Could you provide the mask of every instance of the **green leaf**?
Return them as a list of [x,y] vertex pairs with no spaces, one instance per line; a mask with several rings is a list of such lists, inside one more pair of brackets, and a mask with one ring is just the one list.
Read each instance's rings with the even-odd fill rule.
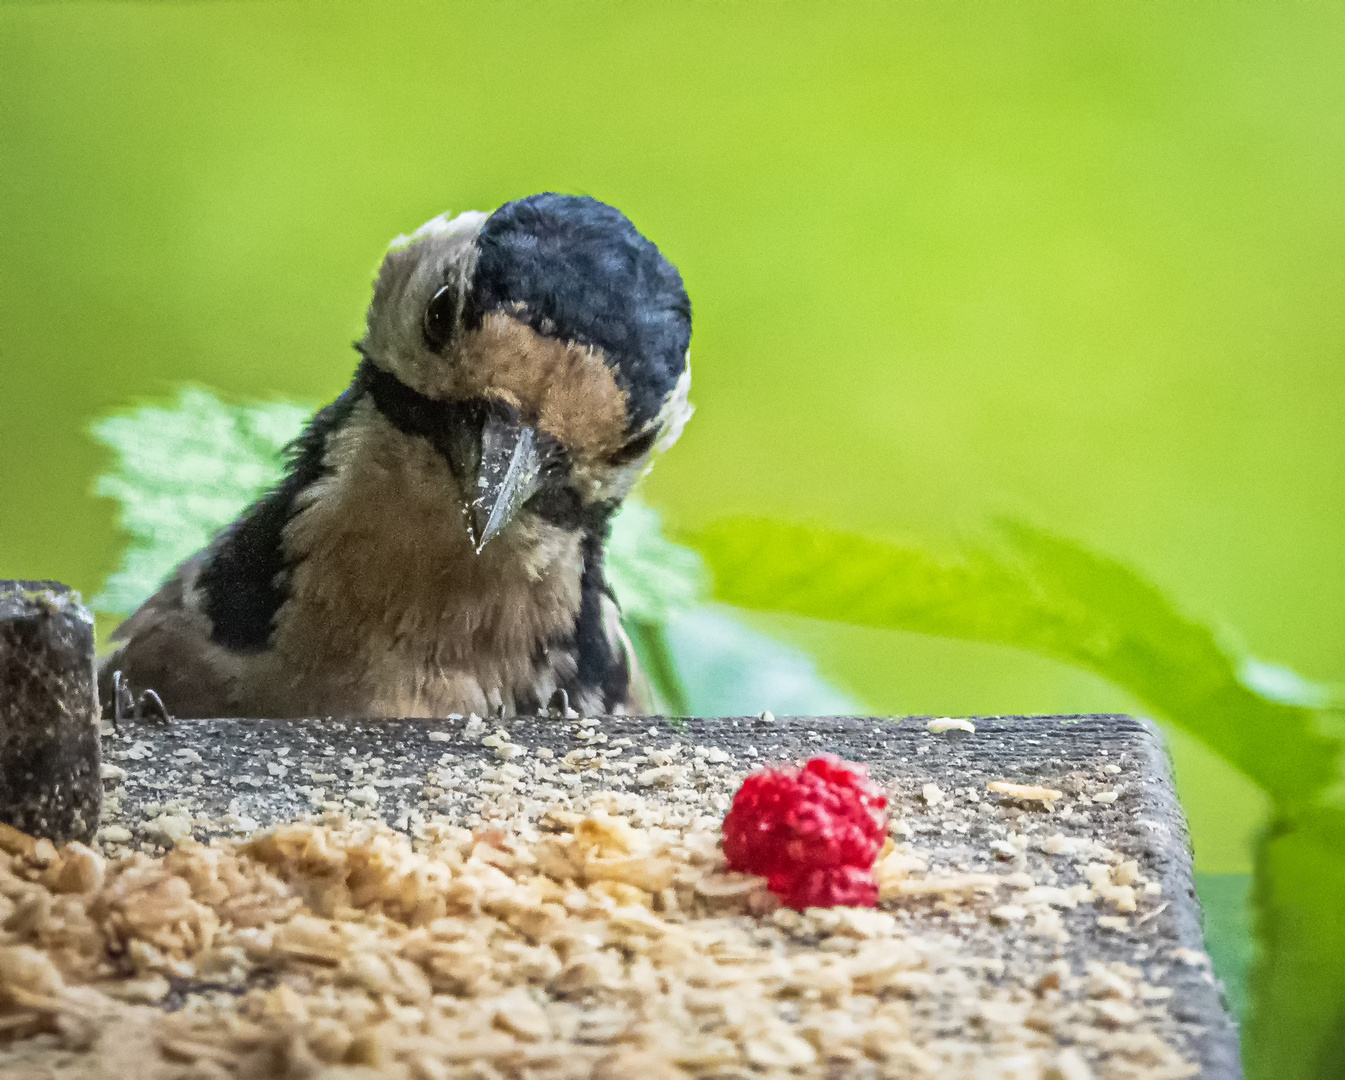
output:
[[1034,651],[1091,670],[1125,688],[1230,761],[1272,795],[1275,824],[1261,845],[1255,889],[1257,926],[1261,943],[1254,966],[1245,1055],[1251,1079],[1328,1080],[1345,1070],[1345,814],[1341,776],[1342,726],[1296,701],[1328,702],[1310,685],[1237,655],[1216,634],[1177,609],[1159,589],[1116,561],[1024,524],[1006,524],[993,545],[950,555],[910,543],[886,542],[797,525],[741,520],[721,523],[691,538],[714,574],[718,599],[745,607],[1006,645]]
[[1345,811],[1339,806],[1318,806],[1300,814],[1276,817],[1259,847],[1253,888],[1257,952],[1251,975],[1252,1004],[1244,1030],[1244,1064],[1250,1080],[1336,1080],[1345,1075],[1345,897]]
[[1254,955],[1251,906],[1251,875],[1236,873],[1195,873],[1195,882],[1202,909],[1202,923],[1206,946],[1216,974],[1224,984],[1227,1004],[1235,1020],[1244,1021],[1248,1010],[1249,975]]
[[1345,705],[1339,688],[1326,686],[1310,681],[1285,666],[1248,656],[1242,658],[1238,672],[1238,679],[1244,686],[1263,697],[1284,704],[1300,706],[1311,709],[1340,711]]
[[200,388],[183,388],[174,406],[149,406],[98,420],[90,427],[94,438],[115,451],[113,470],[96,481],[95,492],[121,502],[120,523],[132,538],[120,564],[92,603],[97,610],[126,616],[154,591],[180,561],[206,545],[217,530],[232,521],[246,505],[281,476],[283,447],[299,432],[312,410],[289,403],[230,406]]
[[615,517],[607,550],[607,575],[623,612],[623,619],[641,668],[653,684],[662,711],[681,716],[750,715],[766,710],[782,715],[819,715],[860,712],[859,704],[823,680],[809,657],[748,627],[728,609],[705,607],[711,579],[699,554],[666,538],[658,511],[631,497]]
[[954,555],[936,554],[917,544],[888,542],[790,524],[740,520],[719,524],[691,538],[714,572],[717,599],[737,606],[1013,646],[1038,652],[1093,671],[1119,684],[1200,738],[1286,805],[1304,804],[1339,775],[1340,741],[1321,732],[1313,711],[1270,700],[1240,682],[1241,660],[1227,653],[1213,632],[1177,610],[1158,589],[1119,563],[1021,523],[1004,525],[997,545]]
[[675,667],[686,688],[687,716],[750,716],[767,709],[778,716],[864,715],[866,707],[822,678],[809,656],[747,626],[731,608],[714,604],[671,615],[666,631]]
[[702,559],[695,551],[672,542],[664,535],[659,513],[635,498],[628,498],[614,518],[606,552],[606,573],[625,617],[648,623],[661,623],[672,613],[688,610],[703,601],[709,590],[709,576]]

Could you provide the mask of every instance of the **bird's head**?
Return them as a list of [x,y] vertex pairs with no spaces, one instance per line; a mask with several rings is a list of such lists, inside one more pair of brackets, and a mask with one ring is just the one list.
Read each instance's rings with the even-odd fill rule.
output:
[[466,526],[477,552],[525,508],[558,525],[573,525],[611,512],[646,468],[653,451],[672,445],[688,417],[690,304],[677,269],[618,210],[590,198],[547,193],[508,203],[493,212],[436,217],[411,235],[394,241],[379,271],[361,349],[367,385],[379,410],[404,431],[427,437],[444,454],[463,494]]

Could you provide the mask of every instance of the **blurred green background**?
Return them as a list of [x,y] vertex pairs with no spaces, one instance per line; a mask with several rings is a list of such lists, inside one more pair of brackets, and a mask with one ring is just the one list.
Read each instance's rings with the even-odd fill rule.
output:
[[[1345,302],[1345,6],[1112,3],[922,4],[327,3],[0,3],[0,577],[58,577],[93,595],[118,558],[113,504],[90,493],[109,456],[85,434],[92,418],[199,382],[235,399],[329,400],[349,380],[372,272],[390,238],[447,209],[484,208],[541,189],[589,193],[623,208],[682,270],[694,302],[695,421],[643,490],[674,528],[740,512],[825,521],[846,529],[956,541],[1001,512],[1018,514],[1129,562],[1261,656],[1327,682],[1345,681]],[[1128,709],[1118,690],[1074,670],[1006,649],[759,616],[754,624],[811,650],[825,675],[879,711],[947,713]],[[1172,743],[1202,872],[1244,873],[1266,804],[1257,790],[1189,737]]]

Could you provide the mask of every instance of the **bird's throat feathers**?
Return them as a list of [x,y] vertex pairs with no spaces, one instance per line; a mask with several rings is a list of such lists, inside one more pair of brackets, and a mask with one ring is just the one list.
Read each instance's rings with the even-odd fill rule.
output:
[[[491,636],[483,644],[513,649],[535,638],[539,629],[554,630],[578,613],[585,528],[555,525],[526,510],[479,553],[474,547],[463,512],[463,492],[447,461],[429,439],[400,430],[367,398],[356,404],[349,420],[326,438],[323,474],[298,494],[282,537],[293,595],[307,590],[343,593],[357,603],[364,598],[378,614],[354,619],[367,626],[371,616],[409,631],[408,621],[428,620],[437,634],[444,618],[458,621],[456,638]],[[599,513],[588,525],[605,531],[605,515]],[[513,592],[533,599],[531,604],[514,603]],[[403,601],[389,604],[389,590]]]
[[[535,711],[559,688],[573,701],[606,711],[621,706],[626,661],[600,631],[608,598],[601,564],[610,507],[598,505],[558,525],[527,509],[481,551],[475,551],[464,519],[459,481],[431,439],[405,430],[387,416],[359,377],[349,392],[318,415],[297,445],[285,481],[217,542],[200,580],[217,643],[244,651],[262,650],[283,669],[296,694],[318,712],[329,687],[333,702],[361,702],[368,715],[439,715],[452,711]],[[252,596],[238,612],[239,596]]]

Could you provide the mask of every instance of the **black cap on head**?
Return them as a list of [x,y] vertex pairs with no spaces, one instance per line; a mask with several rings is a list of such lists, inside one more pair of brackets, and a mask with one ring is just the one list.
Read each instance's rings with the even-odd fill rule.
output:
[[619,210],[591,198],[545,193],[505,204],[488,217],[477,238],[478,261],[463,315],[468,328],[478,328],[485,315],[506,311],[543,335],[600,347],[606,355],[627,398],[631,429],[642,427],[656,416],[683,371],[691,332],[689,300],[678,272]]

